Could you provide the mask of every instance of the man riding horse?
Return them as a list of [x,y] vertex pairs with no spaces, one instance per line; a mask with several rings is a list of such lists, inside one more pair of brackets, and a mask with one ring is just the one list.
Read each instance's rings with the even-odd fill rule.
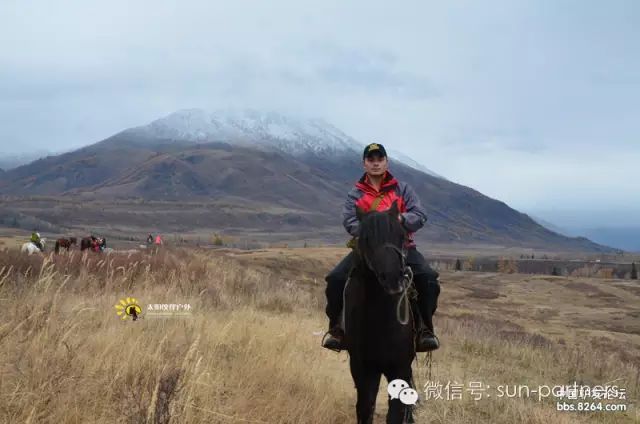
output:
[[80,243],[81,251],[88,249],[97,252],[103,251],[106,247],[106,238],[99,238],[93,235],[89,235],[91,236],[82,238]]
[[41,250],[39,251],[44,251],[43,246],[41,242],[41,238],[39,233],[33,230],[30,241],[36,246]]
[[[439,348],[439,341],[435,334],[432,317],[437,307],[437,301],[440,291],[438,279],[439,274],[426,263],[424,258],[417,250],[411,234],[423,227],[427,219],[426,214],[412,188],[405,183],[399,182],[388,172],[388,160],[385,148],[380,144],[372,143],[365,147],[363,155],[364,174],[349,193],[343,209],[343,225],[353,238],[349,243],[349,247],[355,248],[359,229],[358,210],[365,212],[388,210],[395,201],[399,208],[398,219],[407,232],[406,246],[407,250],[407,263],[413,271],[413,281],[418,293],[417,305],[424,325],[417,325],[418,331],[416,342],[416,351],[421,352],[431,351]],[[327,285],[326,291],[327,301],[326,313],[329,318],[329,331],[322,347],[337,351],[345,349],[344,330],[339,324],[343,306],[343,291],[355,258],[352,250],[325,278]]]

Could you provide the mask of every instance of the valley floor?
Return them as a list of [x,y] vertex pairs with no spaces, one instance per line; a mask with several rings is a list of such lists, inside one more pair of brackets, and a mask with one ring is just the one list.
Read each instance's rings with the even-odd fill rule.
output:
[[[347,354],[328,351],[319,347],[326,325],[323,277],[348,250],[338,248],[262,249],[256,250],[175,248],[103,255],[73,253],[68,255],[24,256],[11,247],[0,252],[0,422],[131,423],[354,423],[355,392],[349,371]],[[640,286],[636,281],[471,272],[442,271],[442,292],[434,323],[443,346],[433,354],[431,367],[425,366],[425,354],[420,354],[414,368],[421,403],[417,411],[417,423],[637,423],[637,404],[640,385]],[[600,400],[604,404],[626,404],[626,412],[559,412],[553,396],[538,400],[537,394],[497,397],[499,385],[537,390],[540,386],[570,385],[574,383],[591,386],[610,384],[626,389],[626,400]],[[121,320],[114,305],[127,296],[137,299],[142,309],[142,320]],[[147,308],[157,304],[189,305],[188,315],[153,317]],[[384,381],[379,394],[376,422],[383,422],[387,398]],[[426,386],[440,387],[442,399],[427,399]],[[469,384],[487,387],[477,401]],[[450,398],[454,387],[462,388],[461,399]],[[564,400],[576,406],[579,400]]]

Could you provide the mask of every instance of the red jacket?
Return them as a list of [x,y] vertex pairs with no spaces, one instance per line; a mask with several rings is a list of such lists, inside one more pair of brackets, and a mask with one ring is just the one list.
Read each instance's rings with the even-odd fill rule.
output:
[[427,220],[426,214],[416,194],[408,184],[399,182],[388,172],[386,172],[379,191],[370,184],[366,174],[364,174],[349,193],[343,209],[343,224],[346,230],[354,237],[358,236],[359,224],[356,212],[356,207],[368,213],[376,197],[382,196],[376,208],[377,212],[389,209],[394,201],[397,201],[398,208],[403,217],[403,225],[408,232],[408,247],[414,247],[413,233],[421,228]]

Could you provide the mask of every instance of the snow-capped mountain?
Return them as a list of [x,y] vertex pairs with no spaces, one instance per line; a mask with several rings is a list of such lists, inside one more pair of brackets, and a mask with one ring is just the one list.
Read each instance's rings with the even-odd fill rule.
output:
[[253,110],[232,110],[218,111],[210,113],[200,109],[188,109],[178,111],[155,121],[146,126],[134,128],[130,131],[150,137],[202,143],[222,141],[237,144],[249,143],[254,145],[258,143],[277,148],[290,154],[317,153],[331,151],[336,152],[352,150],[356,151],[362,148],[358,142],[333,126],[320,119],[299,119],[288,117],[272,112],[264,113]]
[[[273,112],[261,112],[249,109],[241,110],[222,110],[214,112],[208,112],[201,109],[184,109],[152,122],[148,125],[127,130],[126,133],[138,135],[146,138],[172,140],[185,142],[204,143],[224,141],[233,144],[243,144],[256,145],[256,143],[275,148],[295,156],[309,154],[336,154],[343,153],[360,155],[365,145],[351,137],[332,125],[321,119],[296,118]],[[443,178],[402,153],[390,149],[389,154],[391,158],[420,171],[439,178]]]
[[[49,207],[34,209],[30,200],[21,206],[6,201],[4,215],[26,214],[48,222],[73,222],[85,228],[94,226],[98,215],[100,222],[146,231],[150,224],[163,231],[181,232],[207,228],[242,228],[263,233],[299,231],[303,233],[321,231],[342,237],[340,213],[346,194],[362,171],[359,165],[364,145],[332,126],[319,120],[294,119],[276,114],[249,112],[211,114],[198,110],[177,112],[145,126],[123,131],[96,143],[57,156],[48,156],[0,174],[0,196],[43,196],[48,199],[57,199],[62,196],[92,205],[87,199],[102,199],[91,211],[72,212],[55,208],[57,200]],[[430,242],[459,242],[474,241],[504,245],[554,246],[560,250],[609,251],[583,238],[573,239],[549,231],[525,215],[472,189],[427,174],[421,165],[392,149],[386,142],[392,162],[392,171],[399,180],[411,185],[424,204],[430,223],[419,236]],[[111,209],[106,199],[161,201],[161,209],[156,210],[146,204],[131,213],[124,213],[117,201]],[[166,211],[167,201],[177,205],[189,201],[204,202],[212,207],[175,207],[175,213]],[[274,148],[288,154],[279,154]]]

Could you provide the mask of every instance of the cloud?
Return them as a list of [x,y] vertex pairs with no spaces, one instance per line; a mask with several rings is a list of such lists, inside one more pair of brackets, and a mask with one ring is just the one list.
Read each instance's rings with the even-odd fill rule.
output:
[[540,153],[547,150],[551,147],[546,144],[544,140],[538,139],[529,131],[524,129],[496,128],[470,128],[461,126],[450,130],[449,134],[446,138],[447,148],[455,154],[489,154],[497,152],[508,151],[531,153]]
[[[128,127],[144,124],[181,108],[206,108],[247,107],[310,115],[325,119],[361,141],[378,140],[424,163],[429,169],[513,204],[572,202],[589,206],[587,196],[556,198],[547,193],[580,191],[580,180],[592,181],[600,196],[619,203],[627,197],[620,173],[635,172],[625,158],[639,154],[640,85],[635,76],[640,75],[640,56],[635,54],[640,33],[640,8],[634,0],[610,4],[572,1],[559,3],[485,1],[465,2],[412,1],[391,7],[388,2],[330,0],[312,5],[291,0],[154,2],[150,0],[98,2],[10,0],[0,3],[0,139],[0,151],[17,153],[22,150],[48,148],[58,150],[98,141]],[[569,158],[577,160],[567,168],[555,168]]]

